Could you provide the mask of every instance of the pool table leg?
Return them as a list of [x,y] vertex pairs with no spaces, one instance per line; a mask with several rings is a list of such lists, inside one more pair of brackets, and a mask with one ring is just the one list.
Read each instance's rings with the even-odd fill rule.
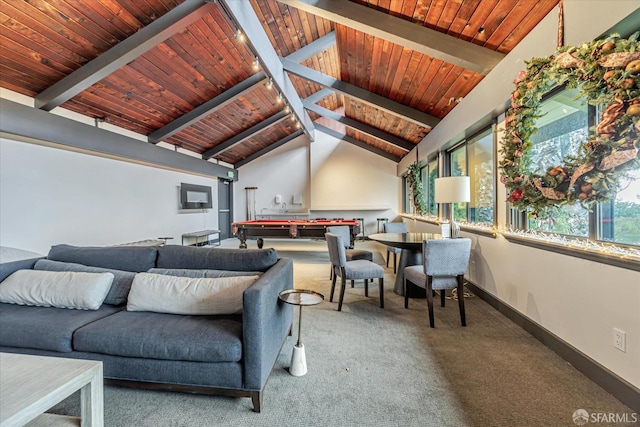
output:
[[239,248],[241,249],[245,249],[247,248],[246,239],[246,229],[242,228],[238,231],[238,237],[240,240],[240,244]]

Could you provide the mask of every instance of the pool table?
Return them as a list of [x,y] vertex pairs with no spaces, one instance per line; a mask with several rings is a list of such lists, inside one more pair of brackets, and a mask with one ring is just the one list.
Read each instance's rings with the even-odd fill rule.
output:
[[300,219],[293,219],[289,220],[252,220],[232,223],[232,233],[240,239],[240,248],[247,248],[246,242],[247,238],[257,237],[257,244],[260,249],[263,245],[263,238],[297,238],[324,239],[324,235],[327,227],[344,225],[349,226],[351,239],[349,247],[353,247],[354,241],[360,230],[360,221],[356,220],[332,220],[310,219],[306,220]]

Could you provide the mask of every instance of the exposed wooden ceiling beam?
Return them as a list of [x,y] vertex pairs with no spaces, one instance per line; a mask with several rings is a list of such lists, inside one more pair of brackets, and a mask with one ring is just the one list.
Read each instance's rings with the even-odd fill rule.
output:
[[81,67],[37,95],[35,99],[36,108],[49,111],[62,104],[76,95],[138,57],[168,38],[209,13],[209,7],[205,7],[208,2],[204,0],[195,0],[184,2],[102,54]]
[[259,58],[263,68],[273,79],[275,85],[281,92],[300,122],[307,134],[313,139],[314,124],[305,110],[294,86],[283,68],[278,56],[249,1],[223,0],[216,0],[221,8],[240,28],[247,38],[247,42],[251,45]]
[[492,69],[504,58],[503,54],[431,29],[354,2],[342,0],[277,0],[280,2],[331,21],[386,40],[424,54],[473,71],[485,75]]
[[280,111],[263,121],[249,128],[229,139],[219,144],[203,153],[202,158],[206,160],[227,150],[247,140],[266,129],[288,118],[291,114],[284,111]]
[[344,134],[316,123],[316,130],[338,139],[352,144],[371,152],[399,163],[400,157],[394,155],[376,147],[375,147]]
[[335,31],[332,31],[319,38],[288,55],[286,58],[295,62],[300,63],[328,49],[336,44],[336,38]]
[[437,117],[430,115],[372,92],[303,66],[286,58],[281,59],[284,69],[286,71],[322,86],[343,94],[373,107],[393,114],[418,125],[432,128],[441,120]]
[[245,165],[250,162],[268,153],[303,134],[304,134],[304,131],[300,129],[276,142],[271,144],[255,153],[252,154],[244,159],[241,160],[234,165],[235,169]]
[[231,168],[138,140],[103,129],[87,125],[71,119],[0,98],[0,109],[2,116],[0,123],[0,138],[7,138],[89,154],[170,170],[210,177],[227,178],[230,171],[234,171],[234,180],[238,179],[238,171]]
[[305,100],[302,101],[306,108],[322,116],[341,123],[350,128],[364,133],[370,136],[403,149],[409,151],[415,148],[415,144],[379,129],[353,119],[346,117],[339,113],[309,102]]
[[247,93],[255,89],[255,87],[265,81],[267,77],[264,72],[260,71],[217,96],[204,103],[152,133],[148,137],[148,141],[155,144],[171,136],[194,123],[222,108]]

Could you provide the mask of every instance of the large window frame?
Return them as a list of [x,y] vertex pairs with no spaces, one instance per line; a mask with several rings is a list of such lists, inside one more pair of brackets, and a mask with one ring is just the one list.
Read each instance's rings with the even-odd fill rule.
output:
[[[636,248],[640,247],[640,242],[637,244],[615,241],[614,237],[615,221],[615,214],[614,212],[615,200],[603,203],[598,203],[594,208],[586,217],[588,223],[586,235],[566,234],[561,234],[568,238],[579,240],[588,240],[604,244],[612,244],[622,247]],[[510,207],[509,214],[509,224],[512,229],[530,231],[529,221],[528,219],[529,211],[520,211]],[[601,108],[593,105],[587,105],[587,117],[588,127],[591,128],[596,125],[601,114]],[[541,105],[549,101],[566,90],[563,86],[551,91],[542,98]],[[561,233],[550,231],[534,230],[538,233],[545,235],[552,235]]]
[[[478,225],[492,227],[497,224],[497,194],[496,190],[497,178],[496,156],[497,144],[495,133],[495,122],[489,126],[483,128],[471,136],[454,145],[445,152],[444,164],[445,168],[443,176],[460,176],[462,175],[471,177],[471,189],[472,195],[477,193],[479,184],[476,173],[470,173],[470,164],[477,164],[475,157],[476,149],[478,143],[490,135],[491,141],[491,147],[487,152],[490,156],[491,165],[490,170],[491,177],[490,178],[491,187],[489,191],[491,200],[491,213],[492,219],[489,221],[477,221],[474,210],[477,204],[472,198],[472,202],[468,203],[454,203],[454,216],[456,220],[464,221],[471,225]],[[441,217],[448,217],[448,206],[443,206]],[[475,158],[470,162],[470,156]],[[465,228],[464,223],[461,228]]]
[[[427,213],[429,215],[438,216],[438,204],[435,203],[432,182],[436,178],[439,171],[438,160],[437,155],[429,158],[427,162],[422,166],[420,168],[420,176],[426,201]],[[403,210],[405,214],[414,214],[412,201],[410,199],[409,183],[408,185],[407,174],[403,178]],[[432,173],[435,169],[435,178],[433,177]]]

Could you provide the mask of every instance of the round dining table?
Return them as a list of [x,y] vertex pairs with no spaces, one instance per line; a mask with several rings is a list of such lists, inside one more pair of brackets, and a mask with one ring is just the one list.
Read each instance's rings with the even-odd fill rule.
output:
[[[431,233],[379,233],[369,235],[368,238],[388,246],[396,247],[401,249],[401,251],[394,288],[394,293],[398,295],[404,296],[404,267],[423,264],[422,247],[423,241],[427,240],[443,238],[441,234]],[[426,298],[426,292],[424,288],[412,285],[410,282],[407,287],[407,296],[411,298]]]

